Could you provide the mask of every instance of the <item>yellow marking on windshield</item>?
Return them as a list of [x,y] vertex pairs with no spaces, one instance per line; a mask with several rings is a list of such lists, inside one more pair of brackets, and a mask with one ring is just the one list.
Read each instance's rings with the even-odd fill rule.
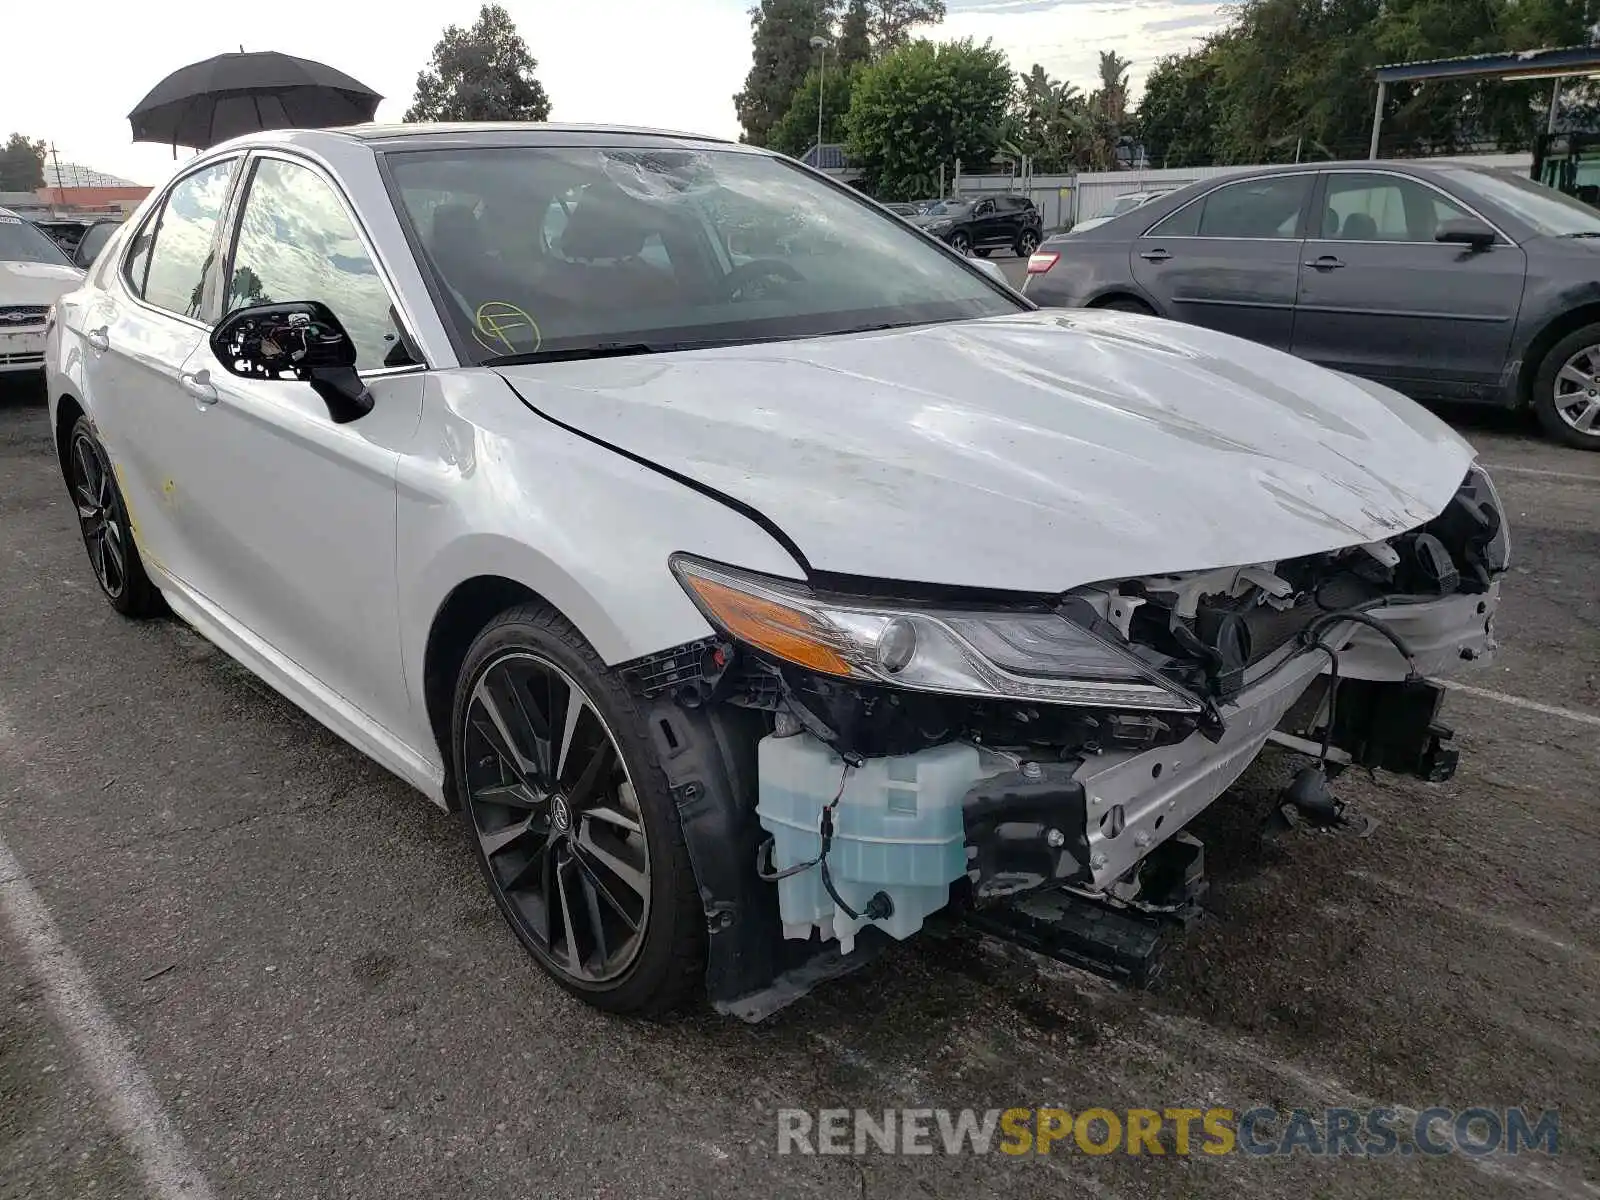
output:
[[[542,335],[537,324],[528,313],[510,302],[490,301],[479,305],[474,318],[474,336],[478,343],[491,351],[512,353],[537,351],[542,343]],[[523,330],[531,330],[533,345],[519,346],[513,343],[512,336]]]

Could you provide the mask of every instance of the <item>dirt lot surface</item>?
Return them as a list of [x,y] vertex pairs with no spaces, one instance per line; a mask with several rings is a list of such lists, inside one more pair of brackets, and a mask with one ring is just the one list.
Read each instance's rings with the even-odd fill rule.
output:
[[[519,951],[480,883],[456,822],[341,743],[179,624],[123,622],[98,596],[57,471],[40,395],[0,392],[0,851],[0,892],[12,905],[0,928],[0,1197],[33,1200],[136,1196],[353,1197],[1384,1197],[1600,1196],[1600,1067],[1600,827],[1598,797],[1600,718],[1600,457],[1552,447],[1510,419],[1462,422],[1495,474],[1514,524],[1514,563],[1500,617],[1501,656],[1448,704],[1464,754],[1460,774],[1445,786],[1345,776],[1338,790],[1383,823],[1370,841],[1297,835],[1263,846],[1258,822],[1293,763],[1267,757],[1203,821],[1213,891],[1157,990],[1132,992],[979,938],[914,941],[754,1028],[699,1011],[659,1025],[605,1018],[568,998]],[[1336,1161],[1232,1156],[779,1156],[776,1109],[901,1107],[1429,1107],[1560,1108],[1561,1154]],[[186,1156],[152,1189],[146,1119],[153,1112]],[[62,1007],[47,984],[71,976],[93,1004]],[[40,959],[41,919],[71,956]],[[1516,706],[1507,696],[1572,710],[1576,717]],[[120,1046],[139,1079],[107,1066]],[[16,914],[22,886],[37,903],[28,921]]]

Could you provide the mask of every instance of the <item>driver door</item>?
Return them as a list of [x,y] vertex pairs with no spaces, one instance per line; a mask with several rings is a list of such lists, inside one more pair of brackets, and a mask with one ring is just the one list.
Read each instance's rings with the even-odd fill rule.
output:
[[1004,218],[998,211],[996,201],[992,198],[986,198],[978,201],[973,210],[973,217],[971,229],[971,242],[976,247],[990,246],[1000,239]]
[[308,162],[275,154],[256,155],[232,220],[222,312],[268,302],[319,300],[331,307],[357,346],[357,366],[375,399],[373,411],[347,424],[335,424],[319,396],[306,383],[230,375],[203,340],[182,369],[199,386],[175,448],[189,465],[188,494],[179,511],[195,561],[193,586],[228,617],[390,731],[406,727],[407,700],[398,650],[398,608],[395,581],[395,473],[399,456],[420,423],[424,378],[395,322],[393,301],[354,215],[330,177]]

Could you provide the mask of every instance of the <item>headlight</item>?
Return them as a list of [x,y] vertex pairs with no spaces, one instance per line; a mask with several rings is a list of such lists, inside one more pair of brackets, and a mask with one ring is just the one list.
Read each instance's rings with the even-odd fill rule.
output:
[[1199,712],[1201,704],[1125,650],[1053,612],[1015,612],[925,608],[866,599],[819,597],[803,586],[765,579],[676,555],[671,564],[675,574],[707,619],[727,636],[776,657],[820,673],[935,693],[1100,707]]
[[924,227],[931,232],[942,232],[947,231],[953,227],[953,221],[949,220],[940,220],[929,223]]
[[1491,476],[1484,468],[1475,463],[1470,469],[1461,489],[1472,499],[1488,504],[1494,511],[1498,519],[1498,527],[1494,536],[1485,549],[1485,555],[1490,571],[1501,572],[1508,568],[1511,555],[1511,540],[1505,517],[1505,510]]

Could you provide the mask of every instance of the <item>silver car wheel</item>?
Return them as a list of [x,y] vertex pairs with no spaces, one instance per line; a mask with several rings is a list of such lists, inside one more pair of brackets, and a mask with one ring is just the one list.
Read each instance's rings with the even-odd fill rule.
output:
[[1553,408],[1561,420],[1575,431],[1590,437],[1600,437],[1600,345],[1592,345],[1582,349],[1568,358],[1555,377]]

